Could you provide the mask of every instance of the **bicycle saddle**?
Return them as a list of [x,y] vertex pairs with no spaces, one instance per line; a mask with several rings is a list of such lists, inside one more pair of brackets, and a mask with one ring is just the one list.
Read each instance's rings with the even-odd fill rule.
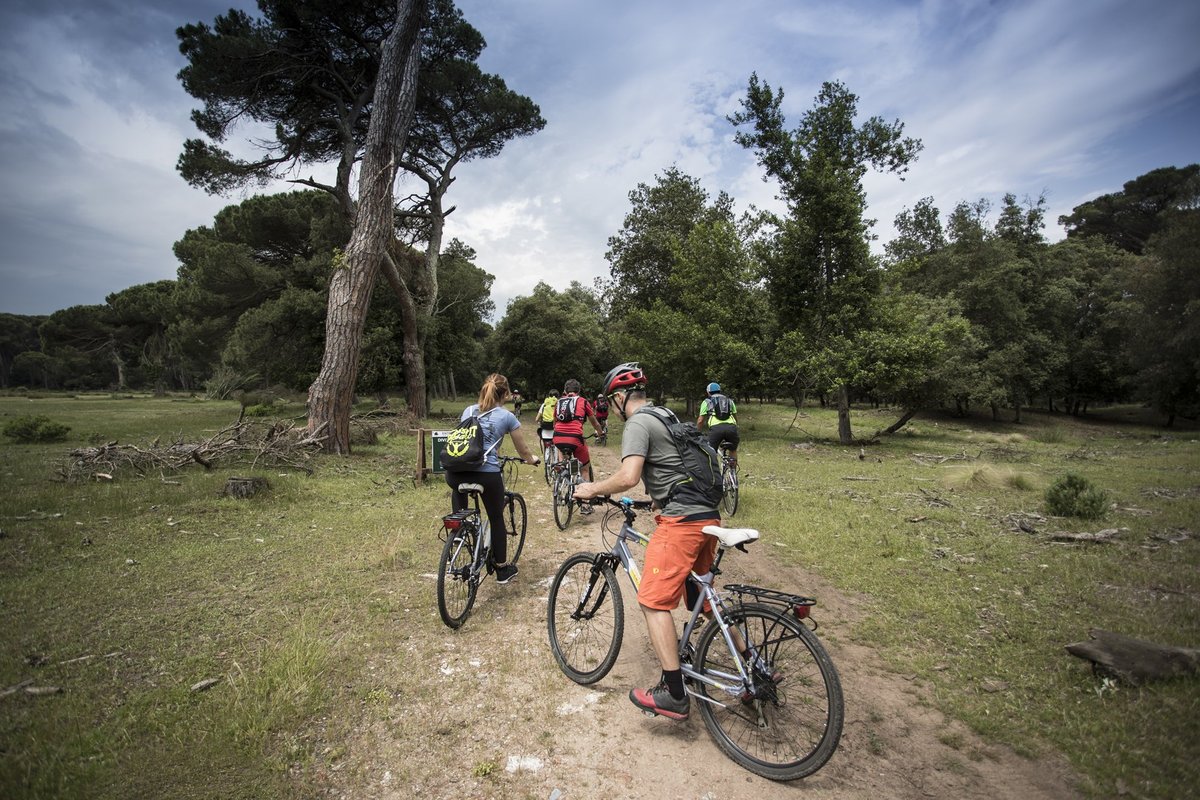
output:
[[756,529],[744,528],[726,528],[710,524],[702,529],[705,534],[716,536],[723,547],[734,547],[757,540],[760,534]]
[[458,485],[458,491],[468,494],[474,494],[476,493],[481,494],[485,491],[482,485],[475,483],[462,483]]

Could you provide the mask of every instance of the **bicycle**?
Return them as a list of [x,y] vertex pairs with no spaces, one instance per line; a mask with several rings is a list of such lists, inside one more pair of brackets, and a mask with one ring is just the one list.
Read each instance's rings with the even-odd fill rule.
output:
[[595,436],[595,442],[597,446],[606,446],[608,432],[607,419],[603,420],[600,420],[600,430]]
[[[717,554],[710,575],[688,577],[698,591],[678,647],[688,693],[696,699],[707,730],[721,750],[734,761],[755,774],[784,782],[809,776],[826,764],[838,747],[844,720],[844,700],[837,670],[814,632],[816,624],[809,615],[815,599],[746,584],[726,584],[720,593],[712,587],[726,549],[734,547],[745,552],[745,545],[759,538],[756,530],[707,527],[703,531],[719,538]],[[548,601],[548,630],[551,649],[562,672],[578,684],[589,685],[605,677],[617,661],[624,630],[624,605],[615,570],[623,568],[637,592],[642,575],[630,552],[629,542],[647,543],[650,538],[634,529],[635,511],[649,509],[650,502],[599,498],[591,502],[611,505],[601,528],[611,536],[610,519],[623,514],[623,523],[609,552],[578,552],[564,561],[552,581]],[[712,611],[710,619],[692,642],[706,603]]]
[[722,441],[720,445],[720,453],[722,465],[722,476],[723,490],[722,505],[727,515],[731,517],[735,515],[738,507],[739,493],[739,481],[736,457],[730,455],[728,442]]
[[[582,463],[575,457],[573,447],[569,455],[560,457],[556,464],[551,468],[551,477],[552,499],[555,522],[559,530],[566,530],[577,502],[574,498],[574,487],[582,481]],[[591,482],[595,476],[590,461],[587,470],[587,480]]]
[[[439,613],[444,624],[453,629],[461,627],[472,609],[480,583],[485,575],[491,575],[496,570],[491,562],[491,528],[485,513],[481,513],[480,506],[483,488],[480,484],[462,483],[458,490],[468,495],[470,505],[465,509],[443,516],[439,537],[444,543],[437,576],[437,596]],[[518,492],[506,491],[503,515],[509,538],[509,563],[516,564],[523,549],[527,526],[527,507],[524,498]]]
[[547,486],[552,485],[552,471],[553,467],[559,460],[559,456],[557,448],[552,444],[553,430],[540,430],[539,434],[541,438],[543,446],[543,461],[545,478]]

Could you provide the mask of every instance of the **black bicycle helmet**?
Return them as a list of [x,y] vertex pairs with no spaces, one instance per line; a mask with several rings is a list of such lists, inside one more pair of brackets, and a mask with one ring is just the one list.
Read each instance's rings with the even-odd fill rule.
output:
[[604,381],[604,394],[610,394],[619,390],[644,389],[648,380],[637,362],[628,362],[619,365],[610,370]]

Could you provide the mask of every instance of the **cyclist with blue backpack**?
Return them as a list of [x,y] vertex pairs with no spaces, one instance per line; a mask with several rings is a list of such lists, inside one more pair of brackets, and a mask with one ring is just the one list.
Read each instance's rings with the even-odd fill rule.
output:
[[708,440],[713,449],[719,452],[722,442],[727,443],[728,454],[735,466],[737,461],[737,450],[740,440],[736,419],[736,405],[733,400],[722,393],[720,384],[712,382],[707,385],[707,397],[701,403],[696,425],[702,432],[707,425]]

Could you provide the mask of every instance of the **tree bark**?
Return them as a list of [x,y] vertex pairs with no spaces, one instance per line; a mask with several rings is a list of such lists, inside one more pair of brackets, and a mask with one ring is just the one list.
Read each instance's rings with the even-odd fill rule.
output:
[[371,295],[381,264],[393,239],[393,185],[415,106],[416,84],[419,66],[418,33],[425,18],[426,0],[396,0],[396,22],[382,48],[370,123],[359,173],[359,195],[352,234],[341,262],[336,264],[330,283],[326,323],[325,349],[321,370],[308,392],[308,431],[325,435],[323,450],[344,455],[350,452],[350,420],[362,338]]
[[1145,681],[1163,679],[1197,672],[1200,668],[1200,650],[1163,645],[1130,637],[1100,629],[1091,629],[1089,641],[1068,644],[1064,647],[1070,654],[1091,661],[1095,672],[1103,676],[1113,677],[1137,686]]
[[850,408],[848,387],[844,384],[838,388],[837,395],[838,425],[839,440],[842,445],[850,445],[854,443],[851,427],[850,416]]

